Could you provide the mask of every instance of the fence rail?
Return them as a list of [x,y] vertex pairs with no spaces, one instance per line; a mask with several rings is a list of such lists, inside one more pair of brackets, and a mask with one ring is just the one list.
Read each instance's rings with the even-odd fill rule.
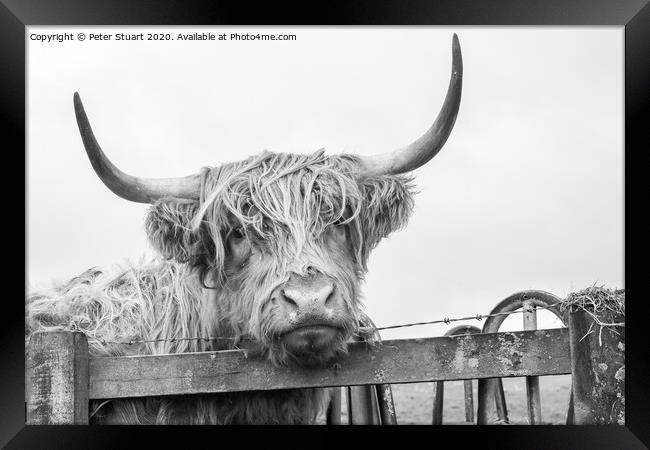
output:
[[[246,351],[240,350],[143,356],[89,357],[86,336],[80,333],[65,331],[39,332],[33,334],[28,347],[26,370],[26,408],[28,424],[88,424],[88,400],[187,394],[235,392],[318,387],[353,386],[360,390],[382,387],[382,398],[390,399],[390,384],[478,379],[487,382],[498,378],[572,374],[574,387],[572,398],[580,408],[570,409],[570,423],[622,423],[624,411],[620,399],[624,392],[624,336],[608,333],[603,344],[601,334],[589,333],[590,316],[583,311],[571,312],[568,328],[513,332],[505,332],[384,341],[376,344],[361,342],[349,343],[349,354],[333,366],[321,368],[277,368],[260,359],[247,357]],[[394,415],[384,422],[394,423]],[[479,417],[482,403],[479,397]]]
[[385,341],[374,346],[366,343],[350,343],[348,355],[335,366],[324,368],[275,368],[263,360],[247,358],[245,352],[239,350],[147,356],[113,357],[90,358],[89,367],[90,379],[89,398],[94,399],[262,390],[419,382],[538,375],[555,375],[571,373],[568,329],[553,329],[536,331],[488,334],[458,337],[442,337]]

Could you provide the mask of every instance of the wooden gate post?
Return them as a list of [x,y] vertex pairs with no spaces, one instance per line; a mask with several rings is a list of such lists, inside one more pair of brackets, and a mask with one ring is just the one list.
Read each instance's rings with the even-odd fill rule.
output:
[[88,408],[89,397],[88,346],[87,339],[83,333],[66,331],[53,331],[49,332],[35,332],[30,338],[27,352],[26,365],[26,424],[31,425],[78,424],[88,424],[89,417]]
[[[569,322],[571,365],[573,381],[573,406],[571,423],[578,425],[587,424],[624,424],[625,417],[624,412],[624,395],[625,369],[624,350],[625,346],[624,327],[610,328],[606,326],[601,327],[590,313],[575,307],[569,314]],[[598,317],[601,322],[624,322],[624,317]]]

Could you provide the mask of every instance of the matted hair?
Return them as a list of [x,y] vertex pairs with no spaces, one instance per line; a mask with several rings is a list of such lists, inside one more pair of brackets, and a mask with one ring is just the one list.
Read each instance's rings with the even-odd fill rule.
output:
[[354,155],[325,155],[322,149],[310,155],[304,155],[264,152],[243,161],[202,169],[200,201],[165,199],[157,201],[152,207],[146,219],[146,229],[150,240],[165,258],[211,268],[219,281],[223,279],[223,264],[226,256],[223,241],[229,229],[239,228],[245,233],[254,234],[263,238],[289,236],[293,239],[274,243],[277,249],[298,251],[310,236],[318,236],[330,224],[345,224],[349,226],[355,260],[359,265],[361,274],[366,271],[369,253],[383,237],[405,226],[413,208],[413,188],[412,177],[405,175],[386,175],[357,179],[358,161]]

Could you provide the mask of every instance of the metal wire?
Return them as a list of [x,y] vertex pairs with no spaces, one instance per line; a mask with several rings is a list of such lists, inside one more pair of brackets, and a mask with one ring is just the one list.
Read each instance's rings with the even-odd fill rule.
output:
[[[195,341],[203,340],[207,343],[216,340],[223,340],[244,342],[250,340],[245,338],[223,337],[220,336],[216,337],[209,336],[205,337],[183,337],[171,338],[151,339],[122,341],[107,341],[101,338],[92,336],[88,336],[91,340],[95,340],[103,344],[128,345],[132,345],[145,343],[166,342],[197,340]],[[518,310],[507,312],[503,312],[488,314],[477,314],[473,316],[458,318],[445,318],[436,320],[403,324],[373,328],[368,328],[368,331],[378,331],[401,328],[442,323],[449,325],[452,322],[474,320],[480,321],[486,318],[504,315],[507,315],[524,312],[523,308]],[[550,309],[563,303],[560,301],[550,305],[544,306],[535,306],[536,309]]]
[[[479,314],[472,316],[460,318],[446,318],[438,320],[397,325],[382,327],[377,328],[378,331],[392,329],[415,326],[442,323],[449,324],[449,323],[458,321],[475,320],[480,321],[485,318],[503,315],[508,315],[516,313],[522,313],[524,312],[523,308],[518,310],[512,311],[481,315]],[[557,302],[547,306],[536,306],[536,309],[549,309],[561,304],[563,302]]]
[[[203,336],[197,337],[187,337],[171,338],[149,339],[139,340],[119,341],[115,341],[105,340],[99,337],[91,336],[87,336],[92,340],[96,340],[103,344],[133,345],[137,344],[146,343],[165,342],[186,341],[190,341],[194,340],[198,341],[203,340],[207,342],[214,340],[228,340],[232,341],[237,340],[237,338],[231,337],[210,337],[212,336],[204,337]],[[243,341],[248,340],[240,338],[239,341]]]

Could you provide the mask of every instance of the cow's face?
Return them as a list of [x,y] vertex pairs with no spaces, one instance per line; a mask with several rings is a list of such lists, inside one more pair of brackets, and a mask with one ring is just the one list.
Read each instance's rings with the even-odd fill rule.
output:
[[275,362],[287,362],[292,359],[307,364],[323,363],[345,349],[345,342],[357,327],[360,313],[358,286],[364,272],[368,254],[380,239],[404,224],[412,206],[412,198],[405,174],[430,161],[444,145],[453,127],[460,104],[462,80],[462,59],[458,39],[455,34],[452,41],[452,74],[444,104],[433,124],[421,137],[401,149],[368,157],[354,156],[326,156],[320,151],[310,156],[265,153],[242,162],[228,164],[182,178],[146,179],[127,175],[110,162],[97,143],[79,96],[74,94],[75,114],[85,149],[97,174],[114,193],[130,201],[154,204],[147,220],[148,237],[164,256],[191,265],[203,274],[202,280],[212,283],[218,293],[215,300],[221,327],[226,327],[236,336],[249,336],[258,341]]
[[228,330],[238,336],[246,336],[260,342],[272,360],[278,363],[297,362],[310,365],[325,363],[345,351],[346,343],[358,326],[361,313],[359,285],[365,270],[368,254],[381,238],[405,224],[412,208],[409,178],[403,176],[355,177],[357,161],[352,156],[326,156],[320,151],[312,155],[263,154],[245,161],[203,171],[204,202],[160,201],[152,208],[147,221],[147,230],[151,241],[166,257],[194,265],[203,274],[205,284],[217,289],[216,306]]

